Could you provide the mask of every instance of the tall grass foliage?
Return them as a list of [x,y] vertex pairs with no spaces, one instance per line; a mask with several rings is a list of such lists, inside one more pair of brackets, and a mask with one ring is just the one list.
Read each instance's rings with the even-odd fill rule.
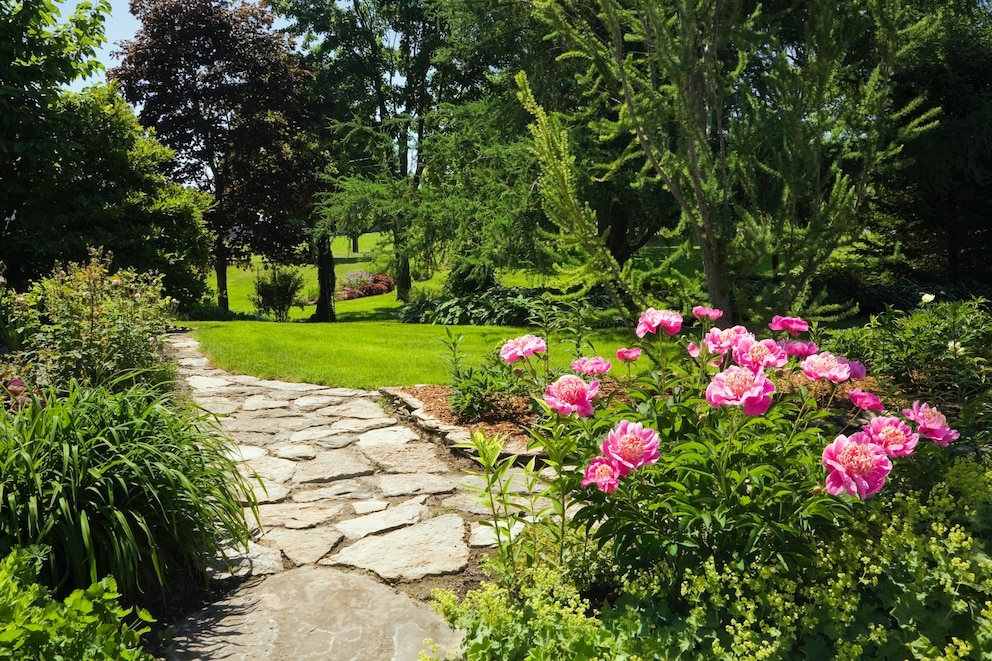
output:
[[129,600],[148,590],[167,592],[200,569],[220,553],[222,544],[246,545],[250,532],[243,510],[245,504],[258,513],[252,490],[229,457],[230,442],[218,432],[211,419],[197,412],[177,410],[166,396],[136,385],[115,393],[111,389],[85,387],[71,380],[64,395],[51,388],[25,407],[0,417],[0,554],[13,548],[44,544],[52,549],[39,578],[57,591],[86,587],[109,574],[115,576],[122,592]]

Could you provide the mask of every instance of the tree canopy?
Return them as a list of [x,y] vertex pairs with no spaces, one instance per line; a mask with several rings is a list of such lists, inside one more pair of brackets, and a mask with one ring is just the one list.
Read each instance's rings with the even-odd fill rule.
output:
[[214,197],[206,219],[215,239],[213,249],[220,308],[227,310],[226,272],[229,262],[253,253],[285,261],[306,239],[304,222],[313,193],[318,157],[309,138],[311,127],[307,94],[309,74],[294,53],[289,37],[273,29],[273,13],[259,4],[232,0],[131,0],[130,9],[143,25],[133,39],[122,44],[122,64],[110,72],[129,101],[140,106],[139,119],[144,126],[154,127],[159,140],[176,151],[175,177]]

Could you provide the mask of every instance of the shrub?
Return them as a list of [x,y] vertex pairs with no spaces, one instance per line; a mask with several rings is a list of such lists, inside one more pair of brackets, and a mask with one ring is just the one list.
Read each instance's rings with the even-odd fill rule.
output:
[[[878,415],[870,423],[850,414],[850,408],[884,409],[880,400],[850,391],[848,382],[864,378],[863,366],[795,338],[809,327],[801,318],[775,317],[769,327],[782,338],[761,340],[742,327],[719,329],[711,324],[723,313],[699,306],[692,311],[700,321],[696,338],[685,337],[681,314],[647,309],[637,325],[641,355],[620,351],[617,359],[640,362],[640,375],[610,377],[606,360],[575,361],[572,373],[549,383],[533,365],[541,339],[524,336],[505,344],[501,354],[533,388],[544,419],[533,428],[529,450],[542,452],[543,465],[532,459],[508,488],[514,457],[500,458],[498,441],[477,434],[464,446],[476,453],[483,480],[479,490],[492,514],[500,550],[495,586],[486,586],[459,605],[443,596],[444,613],[465,630],[471,659],[513,643],[505,658],[570,658],[583,643],[584,658],[749,659],[836,658],[987,658],[992,647],[992,568],[984,544],[992,511],[992,465],[945,446],[959,437],[938,412],[924,406]],[[570,613],[568,626],[550,630],[543,614]],[[594,399],[601,382],[617,384],[605,406]]]
[[66,384],[72,378],[89,385],[124,382],[117,377],[125,373],[146,382],[161,382],[171,377],[170,368],[161,355],[161,335],[167,330],[174,302],[163,295],[160,276],[138,273],[130,269],[110,273],[109,269],[110,257],[94,252],[88,265],[70,263],[34,285],[29,293],[15,299],[14,318],[24,335],[23,348],[31,364],[32,380],[38,383]]
[[186,577],[195,574],[218,554],[222,543],[246,545],[249,535],[242,503],[255,507],[253,493],[229,456],[230,442],[220,435],[209,417],[178,409],[164,397],[138,385],[116,393],[102,388],[86,388],[70,382],[64,396],[53,390],[44,393],[45,406],[40,401],[0,417],[0,552],[31,545],[44,545],[53,549],[40,575],[45,584],[57,590],[85,587],[107,573],[115,576],[129,600],[139,591],[159,588],[166,592]]
[[388,293],[394,289],[394,281],[388,274],[370,274],[364,271],[348,272],[338,292],[337,300],[349,300]]
[[[34,581],[43,559],[23,550],[15,550],[0,561],[0,659],[71,659],[75,661],[123,661],[132,660],[151,661],[154,657],[141,651],[140,637],[148,631],[147,627],[136,629],[124,623],[132,611],[119,606],[115,580],[110,576],[84,589],[75,590],[61,602],[53,600],[48,591]],[[149,615],[139,609],[138,618],[150,622]]]
[[875,372],[886,375],[889,386],[910,401],[926,397],[941,407],[955,424],[971,435],[980,434],[984,437],[992,431],[992,417],[988,409],[992,379],[989,368],[992,357],[992,316],[985,307],[984,299],[948,302],[932,299],[928,297],[906,312],[888,307],[884,313],[872,317],[863,328],[832,331],[826,334],[824,343],[860,360]]
[[295,304],[303,310],[304,306],[298,299],[304,284],[303,276],[296,268],[283,268],[277,265],[270,265],[261,270],[257,271],[254,286],[255,293],[248,297],[260,315],[267,316],[272,315],[277,322],[285,322],[289,320],[289,311]]

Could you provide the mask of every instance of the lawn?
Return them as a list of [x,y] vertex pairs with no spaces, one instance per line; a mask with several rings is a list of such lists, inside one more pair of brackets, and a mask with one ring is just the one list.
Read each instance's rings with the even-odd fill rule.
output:
[[[317,324],[237,321],[233,322],[197,322],[192,324],[193,334],[215,366],[231,372],[249,374],[259,377],[343,387],[373,389],[384,386],[403,386],[421,384],[446,384],[450,382],[449,351],[442,343],[447,337],[443,326],[406,324],[390,321]],[[466,356],[466,365],[478,364],[484,355],[501,346],[505,340],[533,331],[524,328],[465,326],[450,328],[454,336],[463,335],[460,351]],[[596,346],[602,356],[612,358],[624,337],[604,334],[596,338]],[[571,346],[553,342],[551,348],[552,363],[561,368],[571,362]],[[619,376],[621,369],[618,365],[614,370]]]

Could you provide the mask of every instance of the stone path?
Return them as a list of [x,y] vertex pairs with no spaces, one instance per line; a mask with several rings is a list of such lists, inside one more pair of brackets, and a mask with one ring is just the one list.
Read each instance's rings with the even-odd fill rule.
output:
[[[255,486],[263,531],[246,556],[232,559],[237,574],[249,577],[236,591],[176,627],[173,660],[250,659],[416,660],[428,637],[445,650],[457,649],[460,638],[421,601],[435,585],[448,586],[472,578],[483,550],[495,544],[488,529],[477,525],[483,511],[465,485],[471,482],[448,450],[383,408],[381,393],[259,379],[212,369],[190,336],[178,333],[168,339],[195,402],[217,415],[236,442],[238,467],[247,476],[259,475],[265,487]],[[427,422],[433,435],[439,428]]]

